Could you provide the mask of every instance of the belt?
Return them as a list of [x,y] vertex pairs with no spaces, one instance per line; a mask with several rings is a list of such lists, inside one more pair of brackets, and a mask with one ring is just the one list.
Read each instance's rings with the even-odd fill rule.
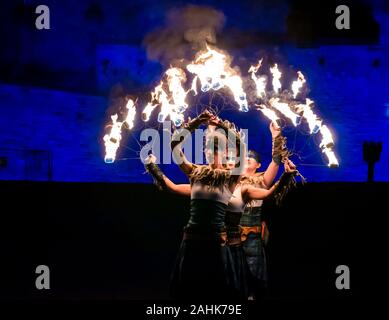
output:
[[183,236],[183,240],[191,240],[202,241],[219,240],[221,244],[221,245],[225,245],[227,241],[227,236],[226,232],[214,233],[196,233],[184,232]]
[[263,220],[260,226],[241,226],[241,241],[243,242],[247,240],[247,236],[251,233],[257,234],[261,234],[261,238],[267,242],[267,233],[268,233],[266,224]]

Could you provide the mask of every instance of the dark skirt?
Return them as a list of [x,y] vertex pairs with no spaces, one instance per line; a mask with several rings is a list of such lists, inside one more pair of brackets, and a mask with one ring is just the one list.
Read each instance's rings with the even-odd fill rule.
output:
[[260,233],[250,233],[247,237],[246,241],[243,242],[243,249],[245,253],[246,260],[250,271],[250,276],[251,278],[250,283],[255,286],[260,286],[258,287],[263,288],[267,286],[267,265],[265,249],[263,241]]
[[[249,233],[246,240],[242,244],[249,270],[249,289],[250,295],[258,297],[263,294],[265,289],[267,288],[268,278],[267,262],[265,248],[265,242],[262,238],[262,233]],[[242,216],[240,223],[242,227],[251,227],[255,226],[262,227],[261,214],[261,207],[254,207],[252,208],[247,208]]]
[[214,235],[192,234],[194,237],[188,239],[184,236],[173,271],[170,286],[170,293],[173,299],[190,301],[207,300],[217,301],[218,300],[229,300],[235,298],[236,278],[233,259],[230,248],[221,241],[219,235]]
[[249,283],[250,271],[247,262],[245,253],[241,244],[237,244],[235,245],[230,245],[228,246],[231,253],[232,258],[234,267],[233,270],[233,276],[234,280],[232,297],[233,296],[238,299],[243,300],[247,300],[249,293]]
[[225,220],[226,222],[227,240],[227,244],[230,249],[231,255],[233,260],[234,268],[234,296],[240,299],[247,300],[249,293],[248,285],[250,271],[247,263],[246,256],[244,250],[242,246],[241,237],[241,233],[239,223],[241,217],[241,213],[237,212],[231,212],[227,211]]

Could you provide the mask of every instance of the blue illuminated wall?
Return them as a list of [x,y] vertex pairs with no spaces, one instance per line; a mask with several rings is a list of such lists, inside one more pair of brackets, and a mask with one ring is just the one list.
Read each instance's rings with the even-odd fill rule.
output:
[[[165,11],[173,1],[164,3],[135,1],[131,2],[118,1],[122,6],[97,1],[83,4],[73,1],[63,5],[49,0],[52,9],[53,30],[43,33],[15,24],[9,17],[5,20],[17,30],[16,36],[7,38],[9,42],[0,59],[0,180],[15,180],[93,181],[112,182],[151,182],[150,177],[144,173],[143,165],[135,158],[135,152],[124,148],[118,158],[132,158],[107,165],[103,160],[102,138],[109,115],[117,111],[110,98],[117,92],[140,94],[146,92],[149,84],[155,85],[163,68],[157,63],[148,61],[141,43],[144,35],[162,23]],[[376,180],[389,182],[389,61],[389,13],[382,11],[375,16],[381,27],[381,39],[379,45],[369,46],[342,46],[336,45],[305,48],[298,48],[292,45],[266,46],[254,45],[245,49],[253,58],[262,50],[275,53],[296,70],[300,70],[306,75],[310,90],[309,96],[317,103],[318,110],[334,132],[337,152],[340,159],[340,168],[331,170],[323,166],[301,166],[300,170],[309,181],[366,181],[367,167],[362,158],[362,144],[364,140],[383,141],[381,160],[376,165]],[[253,29],[283,32],[282,17],[288,12],[284,1],[279,1],[279,11],[273,8],[271,14],[262,16],[258,13],[249,19],[240,19],[232,5],[215,4],[226,13],[228,24],[249,31]],[[262,153],[265,166],[270,159],[270,138],[266,124],[254,110],[245,115],[231,115],[232,119],[250,130],[249,138],[250,146]],[[173,166],[162,166],[168,174],[178,181],[185,181],[185,177]],[[123,140],[132,150],[139,151],[136,134]],[[324,164],[315,158],[313,164]],[[256,25],[259,15],[262,20]],[[240,7],[243,13],[246,7]]]

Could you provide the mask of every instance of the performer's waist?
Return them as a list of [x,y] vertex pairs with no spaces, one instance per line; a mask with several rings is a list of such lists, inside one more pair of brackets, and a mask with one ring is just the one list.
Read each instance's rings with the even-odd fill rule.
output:
[[227,240],[227,234],[224,228],[199,228],[198,226],[188,225],[184,228],[183,240],[206,241],[216,242],[221,244],[222,245],[226,244]]

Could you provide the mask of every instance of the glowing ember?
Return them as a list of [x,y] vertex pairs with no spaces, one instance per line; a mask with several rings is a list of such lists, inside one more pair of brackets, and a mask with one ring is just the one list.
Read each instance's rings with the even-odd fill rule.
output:
[[299,91],[302,87],[306,81],[304,75],[299,71],[297,72],[298,76],[298,79],[292,83],[292,85],[293,97],[296,98],[299,92]]
[[282,74],[279,70],[277,64],[275,64],[270,70],[273,76],[272,85],[273,85],[273,89],[276,94],[278,94],[281,88],[281,84],[280,79]]

